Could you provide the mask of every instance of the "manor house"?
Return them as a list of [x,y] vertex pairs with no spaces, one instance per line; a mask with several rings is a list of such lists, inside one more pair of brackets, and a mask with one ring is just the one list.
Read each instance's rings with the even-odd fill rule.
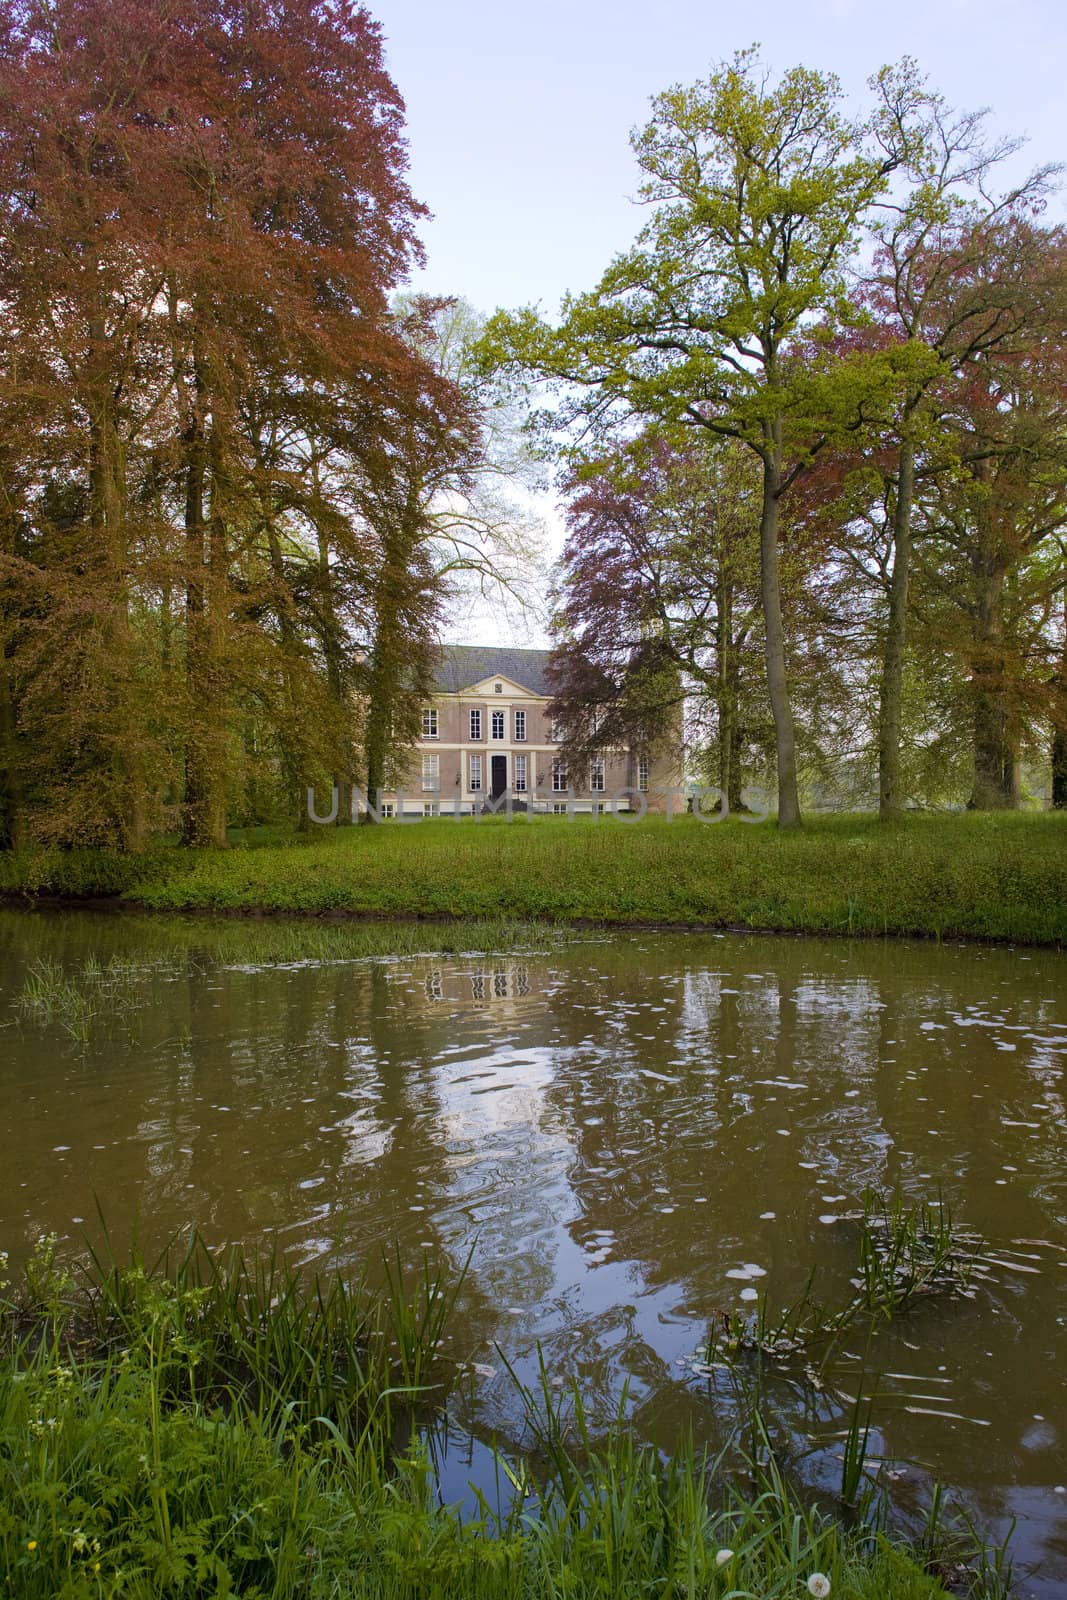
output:
[[[547,712],[552,696],[545,674],[550,652],[543,650],[451,645],[442,650],[432,696],[423,707],[421,733],[402,792],[404,815],[472,814],[489,805],[503,812],[509,800],[513,809],[560,813],[605,811],[614,802],[619,811],[664,811],[668,790],[681,784],[680,750],[670,758],[629,748],[602,751],[579,771],[569,771],[560,754],[560,732]],[[395,815],[399,795],[383,794],[384,815]]]

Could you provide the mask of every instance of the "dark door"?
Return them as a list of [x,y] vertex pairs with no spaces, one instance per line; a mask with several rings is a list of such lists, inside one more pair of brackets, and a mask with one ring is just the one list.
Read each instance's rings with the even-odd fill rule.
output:
[[506,793],[507,785],[507,756],[494,754],[491,758],[491,796],[494,801]]

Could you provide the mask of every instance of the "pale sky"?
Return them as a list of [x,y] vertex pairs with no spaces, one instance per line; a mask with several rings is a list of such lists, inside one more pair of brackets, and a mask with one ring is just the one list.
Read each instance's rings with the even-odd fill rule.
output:
[[527,7],[495,0],[367,0],[385,33],[389,68],[407,104],[413,191],[435,214],[423,231],[430,263],[418,286],[463,295],[484,311],[539,301],[550,314],[564,291],[591,288],[614,252],[629,242],[642,214],[630,201],[639,181],[628,143],[629,130],[647,119],[649,98],[677,81],[692,82],[737,48],[758,41],[772,73],[799,63],[837,72],[848,95],[862,103],[868,78],[881,64],[911,53],[949,102],[965,110],[989,106],[997,133],[1029,136],[1020,165],[1067,159],[1064,77],[1067,72],[1067,7],[1049,0],[865,0],[765,0],[757,9],[713,0],[541,0]]
[[[1067,159],[1064,75],[1067,64],[1067,7],[1049,0],[866,0],[767,0],[751,9],[717,0],[544,0],[522,7],[499,0],[367,0],[385,33],[388,66],[406,102],[413,191],[435,214],[422,231],[430,260],[415,285],[427,291],[462,295],[483,311],[534,303],[553,315],[563,292],[591,288],[614,253],[629,243],[644,213],[631,202],[639,180],[627,138],[632,127],[646,122],[650,97],[676,82],[693,82],[736,49],[759,41],[766,66],[774,74],[797,63],[837,72],[854,106],[865,103],[867,78],[881,65],[910,53],[950,103],[962,109],[991,108],[990,132],[1030,139],[1013,171]],[[477,636],[490,640],[495,628],[478,625]],[[1052,209],[1066,214],[1062,195]]]

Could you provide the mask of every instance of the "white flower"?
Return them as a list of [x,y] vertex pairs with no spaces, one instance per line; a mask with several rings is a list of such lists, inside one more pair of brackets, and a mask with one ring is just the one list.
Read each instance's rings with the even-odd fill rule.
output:
[[717,1551],[715,1558],[716,1566],[721,1568],[734,1559],[734,1552],[730,1549],[724,1548]]
[[815,1572],[808,1578],[806,1587],[815,1600],[825,1600],[831,1591],[831,1582],[823,1573]]

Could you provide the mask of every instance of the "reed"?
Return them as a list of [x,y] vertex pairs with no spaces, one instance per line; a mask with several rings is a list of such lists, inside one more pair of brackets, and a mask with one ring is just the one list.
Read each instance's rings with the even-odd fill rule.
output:
[[731,1360],[757,1354],[781,1364],[794,1364],[800,1357],[809,1367],[813,1352],[820,1351],[820,1368],[834,1355],[841,1337],[862,1322],[872,1323],[910,1314],[921,1301],[933,1296],[969,1296],[973,1276],[982,1259],[983,1240],[957,1223],[943,1196],[909,1203],[900,1196],[873,1189],[865,1192],[858,1236],[853,1296],[837,1307],[828,1307],[813,1296],[814,1273],[799,1299],[773,1312],[765,1298],[760,1298],[752,1314],[724,1313],[711,1326],[704,1361]]
[[[195,1237],[152,1260],[115,1260],[105,1246],[81,1269],[66,1267],[46,1240],[15,1290],[0,1280],[0,1586],[19,1600],[243,1596],[272,1600],[617,1600],[621,1597],[790,1600],[829,1593],[837,1600],[938,1600],[942,1584],[880,1531],[851,1528],[796,1496],[770,1457],[743,1481],[682,1442],[667,1458],[637,1444],[622,1408],[605,1430],[594,1429],[577,1386],[558,1396],[543,1365],[534,1390],[520,1390],[534,1446],[525,1464],[498,1457],[500,1472],[517,1490],[510,1503],[465,1519],[438,1501],[421,1409],[448,1375],[439,1350],[453,1301],[432,1272],[408,1279],[393,1261],[385,1290],[301,1280],[275,1258],[256,1263],[236,1252],[212,1253]],[[935,1530],[922,1559],[937,1560]]]

